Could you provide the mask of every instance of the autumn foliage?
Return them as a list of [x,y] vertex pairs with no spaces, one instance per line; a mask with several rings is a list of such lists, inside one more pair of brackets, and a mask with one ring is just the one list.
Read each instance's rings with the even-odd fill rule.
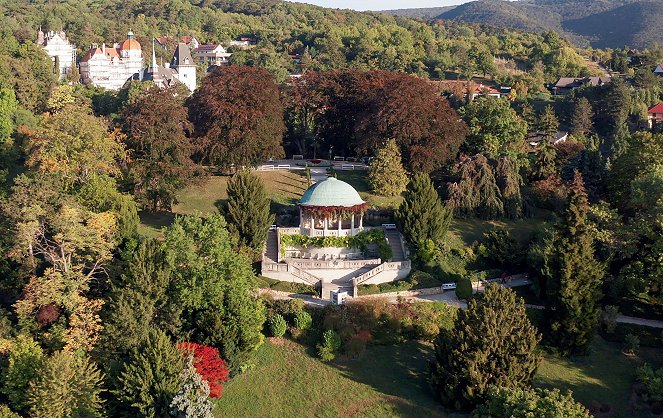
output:
[[185,342],[177,344],[179,349],[186,353],[192,353],[194,358],[194,366],[196,370],[209,385],[211,398],[221,398],[223,388],[222,383],[229,381],[229,372],[224,360],[220,357],[218,349],[212,347],[190,342]]

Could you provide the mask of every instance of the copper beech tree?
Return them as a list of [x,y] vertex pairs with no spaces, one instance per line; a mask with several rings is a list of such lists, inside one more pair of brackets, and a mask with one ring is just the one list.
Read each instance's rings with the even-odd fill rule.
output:
[[195,93],[188,102],[190,120],[196,129],[192,140],[200,160],[206,163],[226,167],[234,165],[250,165],[269,158],[278,158],[284,155],[282,145],[285,124],[283,118],[283,105],[280,98],[280,93],[273,77],[266,69],[256,67],[230,66],[214,72],[206,77],[202,85]]

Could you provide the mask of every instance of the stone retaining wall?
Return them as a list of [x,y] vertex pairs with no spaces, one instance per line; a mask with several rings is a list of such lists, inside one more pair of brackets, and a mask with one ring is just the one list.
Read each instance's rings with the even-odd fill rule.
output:
[[430,295],[441,294],[445,291],[441,286],[439,287],[413,290],[409,290],[394,292],[379,293],[368,295],[357,296],[352,299],[362,299],[373,298],[380,297],[378,298],[398,297],[402,297],[406,298],[410,297],[425,296]]

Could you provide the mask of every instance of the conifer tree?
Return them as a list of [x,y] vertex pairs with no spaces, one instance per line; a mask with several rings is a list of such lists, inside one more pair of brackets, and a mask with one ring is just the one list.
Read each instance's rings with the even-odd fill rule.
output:
[[236,238],[239,249],[248,249],[256,255],[261,253],[270,227],[274,221],[274,215],[270,213],[270,201],[262,180],[255,174],[248,170],[242,170],[234,175],[228,183],[227,188],[228,199],[223,209],[223,214],[228,224],[228,231]]
[[524,301],[511,290],[498,285],[488,285],[485,293],[470,301],[467,310],[460,310],[454,327],[450,330],[443,330],[435,341],[435,355],[431,364],[430,381],[434,390],[444,405],[459,410],[468,410],[485,400],[489,387],[494,386],[509,388],[521,387],[530,384],[540,361],[534,351],[540,339],[536,329],[530,322],[525,311]]
[[417,248],[428,240],[438,243],[442,241],[448,229],[453,214],[443,206],[438,193],[435,189],[427,173],[419,173],[413,177],[405,193],[404,200],[395,213],[396,221],[401,231],[409,243]]
[[165,333],[159,330],[152,330],[145,341],[138,347],[134,349],[129,359],[124,365],[118,379],[117,386],[112,392],[127,416],[164,417],[169,415],[171,402],[182,387],[182,378],[184,367],[184,359],[181,352]]
[[385,196],[396,196],[401,194],[407,185],[408,181],[407,174],[403,166],[401,154],[400,150],[394,139],[389,139],[382,148],[378,150],[375,157],[371,163],[369,173],[369,182],[373,191],[377,194]]
[[570,190],[568,205],[559,226],[554,248],[551,273],[547,279],[547,295],[551,314],[550,325],[553,335],[552,341],[567,355],[586,353],[588,347],[595,333],[598,322],[600,310],[598,303],[601,297],[600,289],[604,273],[604,266],[595,258],[594,238],[587,220],[589,205],[581,174],[576,171]]
[[542,144],[540,144],[537,150],[532,175],[533,173],[534,178],[540,180],[545,179],[557,172],[556,163],[557,151],[555,147],[552,143],[546,141]]
[[593,109],[588,99],[584,97],[580,97],[575,105],[571,123],[571,132],[574,136],[585,137],[591,134],[593,130]]
[[496,173],[497,183],[501,193],[505,216],[511,219],[518,219],[522,217],[523,213],[523,206],[521,190],[522,181],[522,177],[520,176],[518,163],[512,157],[503,157],[497,162]]
[[54,354],[45,362],[38,378],[31,383],[28,396],[30,405],[30,417],[39,418],[65,417],[78,418],[91,418],[104,416],[103,401],[100,396],[102,390],[102,376],[95,363],[84,357],[80,357],[69,351],[59,351]]
[[500,190],[497,185],[493,169],[488,160],[482,155],[477,155],[474,160],[476,167],[475,171],[476,177],[474,181],[475,187],[479,194],[478,199],[477,215],[481,218],[486,219],[494,219],[500,217],[504,214],[504,207]]
[[102,337],[102,352],[108,365],[130,351],[146,339],[151,329],[159,329],[177,336],[181,325],[180,317],[182,309],[181,303],[175,300],[174,283],[171,279],[171,270],[167,263],[165,253],[157,240],[145,240],[139,244],[120,279],[113,284]]
[[549,104],[541,115],[539,120],[538,127],[541,133],[543,133],[545,140],[549,141],[553,139],[559,128],[559,121],[557,117],[553,108]]
[[214,418],[212,411],[212,404],[209,397],[210,389],[208,384],[195,369],[193,362],[193,355],[189,355],[185,361],[185,366],[182,375],[182,386],[171,402],[171,416],[178,418]]

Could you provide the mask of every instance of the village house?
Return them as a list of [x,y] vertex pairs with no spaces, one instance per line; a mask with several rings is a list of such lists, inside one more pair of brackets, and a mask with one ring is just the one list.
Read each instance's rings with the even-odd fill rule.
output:
[[[526,141],[532,150],[536,148],[546,140],[545,134],[538,132],[532,132],[527,135]],[[559,143],[564,142],[568,139],[569,133],[565,131],[558,131],[549,139],[549,143],[555,145]]]
[[60,79],[64,79],[76,64],[76,47],[68,39],[64,31],[60,30],[59,32],[49,31],[45,33],[40,28],[37,37],[36,44],[43,48],[52,60],[53,66],[53,71],[58,73]]
[[111,47],[107,47],[105,43],[100,47],[93,45],[89,51],[82,58],[80,64],[80,71],[83,84],[87,84],[105,88],[111,90],[118,90],[124,85],[126,81],[141,73],[144,64],[144,60],[140,43],[134,39],[134,33],[129,30],[126,40],[120,44],[116,43]]
[[586,85],[595,86],[601,86],[611,81],[611,77],[589,77],[579,78],[567,77],[563,77],[558,79],[558,80],[551,88],[554,95],[565,95],[572,90],[580,87]]
[[476,100],[479,97],[488,97],[499,98],[509,94],[508,93],[504,94],[499,90],[493,86],[485,85],[482,83],[475,83],[471,81],[455,80],[443,80],[441,81],[430,81],[440,90],[438,91],[448,93],[452,96],[466,98],[469,94],[472,101]]
[[204,63],[210,66],[219,66],[228,64],[228,59],[232,54],[227,52],[223,46],[218,44],[203,44],[193,50],[194,57],[193,57],[196,63]]
[[663,121],[663,103],[659,103],[649,109],[648,108],[647,119],[649,129],[653,129],[655,125]]

